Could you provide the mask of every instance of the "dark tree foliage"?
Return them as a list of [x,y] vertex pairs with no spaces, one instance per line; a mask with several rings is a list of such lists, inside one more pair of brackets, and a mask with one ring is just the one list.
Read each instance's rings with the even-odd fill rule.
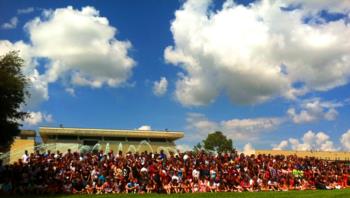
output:
[[13,137],[19,134],[21,125],[19,122],[29,115],[25,112],[20,111],[20,106],[25,103],[26,96],[30,96],[26,88],[28,84],[27,80],[23,74],[21,69],[24,63],[23,59],[19,57],[18,52],[12,51],[0,57],[0,147],[6,147],[12,143]]
[[233,149],[233,145],[232,140],[227,138],[222,132],[218,131],[216,131],[216,132],[208,134],[207,138],[204,141],[203,139],[204,148],[209,151],[214,151],[219,153],[224,152],[231,152]]

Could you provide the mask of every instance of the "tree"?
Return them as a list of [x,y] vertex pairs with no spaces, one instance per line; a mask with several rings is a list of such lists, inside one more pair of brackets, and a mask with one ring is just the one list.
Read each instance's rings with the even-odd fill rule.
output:
[[193,151],[197,153],[198,152],[202,150],[203,146],[202,147],[201,143],[198,143],[198,144],[194,146]]
[[210,134],[209,133],[205,140],[203,140],[204,148],[207,150],[217,152],[219,153],[224,152],[229,152],[233,150],[233,145],[232,140],[227,138],[222,132],[218,131],[215,132]]
[[0,133],[1,131],[0,140],[0,146],[5,147],[9,146],[13,142],[13,137],[19,134],[21,125],[20,122],[29,115],[27,113],[20,110],[21,105],[25,103],[26,96],[29,96],[29,94],[26,88],[27,88],[28,83],[26,78],[23,74],[21,69],[22,69],[24,63],[23,59],[19,57],[18,52],[12,51],[0,57]]

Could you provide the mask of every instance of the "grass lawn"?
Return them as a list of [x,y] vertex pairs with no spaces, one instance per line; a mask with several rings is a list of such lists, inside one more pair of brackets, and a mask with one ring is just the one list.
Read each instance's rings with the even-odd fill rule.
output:
[[[246,198],[250,198],[257,197],[262,198],[267,197],[265,198],[282,197],[307,197],[312,198],[335,197],[343,197],[350,198],[350,188],[345,190],[341,190],[323,191],[320,190],[316,191],[301,191],[279,192],[261,192],[251,193],[247,192],[241,193],[207,193],[185,194],[173,194],[169,195],[163,194],[146,194],[142,195],[136,194],[118,194],[96,195],[53,195],[48,197],[60,198],[90,198],[88,197],[95,198],[113,198],[111,197],[120,198],[131,198],[135,197],[146,198],[178,198],[220,198],[230,197],[241,198],[241,197]],[[4,198],[9,197],[13,198],[20,197],[32,197],[38,198],[39,196],[15,196],[0,196]],[[40,196],[42,197],[47,197],[49,196]]]

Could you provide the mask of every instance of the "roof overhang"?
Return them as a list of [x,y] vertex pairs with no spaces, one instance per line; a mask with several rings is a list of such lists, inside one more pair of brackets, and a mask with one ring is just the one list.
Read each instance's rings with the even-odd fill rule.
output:
[[59,135],[70,136],[80,136],[103,137],[119,137],[142,138],[165,138],[169,140],[176,140],[181,138],[184,137],[184,133],[179,131],[171,131],[139,130],[127,130],[105,129],[82,128],[67,128],[61,127],[63,128],[45,127],[40,127],[39,130],[41,137],[45,137],[51,135],[56,135],[61,136]]
[[33,130],[21,130],[21,131],[19,135],[20,136],[31,137],[35,137],[36,135],[35,131]]

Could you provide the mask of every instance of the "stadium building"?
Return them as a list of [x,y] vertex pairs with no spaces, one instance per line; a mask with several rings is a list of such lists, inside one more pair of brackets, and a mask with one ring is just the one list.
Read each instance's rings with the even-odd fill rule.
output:
[[51,151],[55,150],[66,151],[69,147],[73,152],[85,148],[108,151],[113,150],[115,153],[121,151],[124,153],[131,151],[132,152],[141,152],[145,151],[150,152],[158,152],[163,149],[165,152],[176,151],[176,146],[174,142],[184,136],[184,132],[174,131],[136,130],[126,130],[104,129],[80,128],[65,128],[39,127],[39,133],[42,139],[43,145],[50,145]]
[[3,163],[6,164],[16,162],[23,154],[26,149],[29,153],[33,153],[35,149],[36,143],[35,138],[36,134],[34,130],[21,130],[20,134],[18,136],[14,137],[14,141],[13,142],[9,148],[5,148],[1,147],[0,156],[0,160],[3,160]]
[[122,151],[123,153],[132,152],[160,152],[162,149],[165,153],[176,152],[176,146],[175,141],[183,137],[185,133],[177,131],[136,130],[126,130],[104,129],[80,128],[66,128],[62,127],[58,128],[48,127],[40,127],[39,130],[41,141],[37,141],[35,130],[22,130],[20,134],[15,138],[12,145],[0,155],[0,159],[6,164],[15,162],[22,157],[25,150],[32,154],[36,150],[43,152],[49,151],[54,152],[59,151],[64,153],[69,149],[73,152],[77,151],[82,152],[84,151],[103,150],[108,153],[111,149],[115,153]]

